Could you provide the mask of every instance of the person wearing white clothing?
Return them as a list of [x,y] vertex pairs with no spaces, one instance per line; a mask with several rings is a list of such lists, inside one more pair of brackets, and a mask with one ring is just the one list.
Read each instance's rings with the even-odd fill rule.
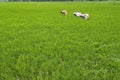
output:
[[76,16],[81,17],[84,19],[89,19],[89,14],[83,14],[79,12],[76,12],[72,13]]
[[79,12],[74,12],[73,14],[76,16],[80,16],[83,15]]
[[83,14],[79,17],[81,17],[85,19],[89,19],[89,14]]

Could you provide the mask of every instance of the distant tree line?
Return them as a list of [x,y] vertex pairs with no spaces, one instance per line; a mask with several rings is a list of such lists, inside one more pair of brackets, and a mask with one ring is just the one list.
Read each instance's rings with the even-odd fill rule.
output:
[[120,1],[120,0],[4,0],[0,0],[0,2],[32,2],[30,1],[34,2],[35,1],[35,2],[40,1]]

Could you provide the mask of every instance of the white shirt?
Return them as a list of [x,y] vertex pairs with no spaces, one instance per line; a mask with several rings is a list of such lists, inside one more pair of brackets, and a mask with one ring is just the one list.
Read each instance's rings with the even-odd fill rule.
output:
[[83,19],[88,19],[89,18],[89,14],[82,14],[81,17],[85,18]]
[[80,16],[83,15],[79,12],[74,12],[74,15],[76,16]]

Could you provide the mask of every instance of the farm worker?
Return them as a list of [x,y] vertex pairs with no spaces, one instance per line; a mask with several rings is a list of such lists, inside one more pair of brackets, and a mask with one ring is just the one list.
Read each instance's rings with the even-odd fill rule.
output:
[[67,10],[63,10],[59,12],[62,14],[65,15],[69,14],[67,12]]
[[85,19],[89,19],[89,14],[83,14],[79,17],[81,17]]
[[83,14],[79,12],[74,12],[73,14],[76,16],[80,17],[84,19],[89,19],[89,14]]
[[76,16],[80,16],[83,15],[79,12],[74,12],[73,14]]

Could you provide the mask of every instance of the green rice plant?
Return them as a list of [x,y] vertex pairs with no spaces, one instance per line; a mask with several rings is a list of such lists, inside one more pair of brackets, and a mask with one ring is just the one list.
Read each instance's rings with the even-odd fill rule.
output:
[[[120,35],[120,3],[118,2],[115,3],[111,2],[104,2],[100,3],[96,2],[39,2],[23,2],[25,3],[20,2],[16,3],[16,2],[10,3],[0,3],[0,80],[120,80]],[[78,11],[82,13],[87,13],[91,16],[89,20],[85,20],[79,17],[74,16],[72,12]],[[68,11],[68,15],[66,17],[59,12],[64,9]]]

